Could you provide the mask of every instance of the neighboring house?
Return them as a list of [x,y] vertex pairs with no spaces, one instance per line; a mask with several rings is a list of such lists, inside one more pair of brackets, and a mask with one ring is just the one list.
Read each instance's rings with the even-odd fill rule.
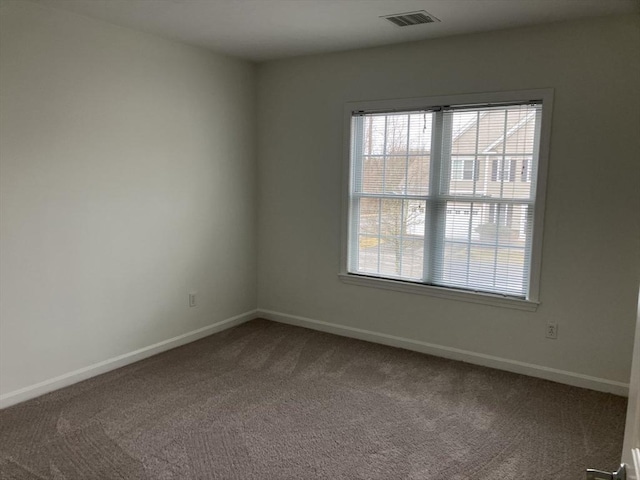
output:
[[[508,116],[501,110],[472,116],[454,137],[451,152],[450,194],[463,196],[471,193],[480,194],[490,198],[514,199],[529,198],[532,186],[532,163],[535,127],[535,113],[527,110],[510,110]],[[490,236],[492,231],[499,231],[502,236],[509,236],[512,241],[523,238],[527,220],[526,206],[489,203],[475,206],[471,222],[473,234],[482,237]],[[471,217],[470,207],[452,204],[447,210],[449,215]],[[454,238],[467,237],[468,233],[452,227],[459,222],[451,221],[452,226],[447,235]],[[496,224],[496,229],[490,228]]]

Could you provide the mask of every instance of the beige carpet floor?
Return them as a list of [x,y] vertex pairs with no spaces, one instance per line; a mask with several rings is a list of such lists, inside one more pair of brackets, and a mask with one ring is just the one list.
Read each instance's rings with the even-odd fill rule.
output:
[[621,452],[626,402],[624,398],[476,366],[262,320],[256,320],[199,341],[13,407],[0,411],[0,476],[4,479],[381,479],[485,480],[514,479],[583,480],[585,467],[616,469]]

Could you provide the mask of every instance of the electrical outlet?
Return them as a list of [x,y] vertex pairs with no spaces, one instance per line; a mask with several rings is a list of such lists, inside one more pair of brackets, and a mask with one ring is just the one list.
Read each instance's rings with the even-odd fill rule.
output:
[[189,307],[194,307],[197,305],[196,300],[196,294],[195,292],[193,293],[189,293]]
[[558,324],[554,322],[548,322],[546,326],[546,338],[553,339],[557,339],[558,333]]

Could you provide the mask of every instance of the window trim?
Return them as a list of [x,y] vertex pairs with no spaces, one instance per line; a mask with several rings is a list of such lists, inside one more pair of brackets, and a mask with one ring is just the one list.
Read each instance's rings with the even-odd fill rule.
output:
[[[397,99],[347,102],[344,107],[343,165],[342,178],[342,211],[341,248],[339,278],[344,283],[432,296],[462,301],[531,311],[535,311],[539,305],[540,279],[542,260],[542,247],[548,166],[551,132],[551,124],[554,90],[550,88],[502,92],[477,93]],[[348,269],[350,188],[352,117],[353,113],[364,111],[379,111],[390,112],[436,108],[446,105],[480,105],[484,104],[529,102],[534,100],[542,102],[537,179],[532,179],[536,184],[536,206],[534,214],[529,287],[529,295],[527,299],[522,299],[496,294],[429,285],[399,280],[349,273]]]

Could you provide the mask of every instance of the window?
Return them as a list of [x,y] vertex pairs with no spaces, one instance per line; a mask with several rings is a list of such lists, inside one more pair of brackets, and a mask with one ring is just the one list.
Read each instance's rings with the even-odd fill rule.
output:
[[475,165],[475,161],[473,158],[469,159],[455,158],[457,159],[452,159],[452,165],[451,169],[452,173],[452,180],[474,180],[476,176]]
[[492,160],[491,181],[496,181],[515,182],[518,175],[520,181],[525,182],[530,181],[530,171],[529,167],[530,163],[530,158],[526,157],[497,159],[496,157]]
[[415,291],[459,298],[487,303],[504,298],[500,304],[530,309],[537,303],[547,143],[552,92],[544,91],[377,102],[348,105],[349,147],[347,206],[342,278],[348,282]]

